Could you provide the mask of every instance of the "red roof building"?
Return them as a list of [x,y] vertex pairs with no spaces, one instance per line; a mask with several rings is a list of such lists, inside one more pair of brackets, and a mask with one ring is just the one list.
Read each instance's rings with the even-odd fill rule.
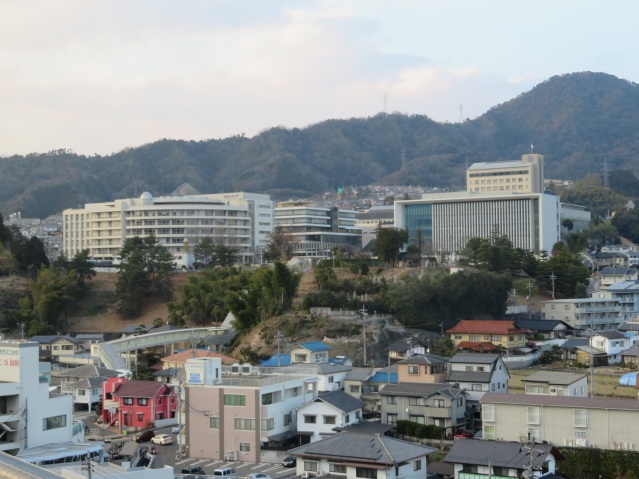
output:
[[[501,347],[505,349],[511,349],[525,346],[526,342],[526,335],[529,331],[515,325],[514,321],[496,320],[461,320],[452,328],[447,331],[454,343],[457,349],[467,349],[488,351]],[[491,350],[489,344],[493,346]]]

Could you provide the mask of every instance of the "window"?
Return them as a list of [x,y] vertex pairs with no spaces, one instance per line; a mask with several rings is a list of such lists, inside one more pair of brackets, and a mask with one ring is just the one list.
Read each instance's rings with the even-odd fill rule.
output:
[[360,393],[360,386],[358,385],[351,385],[350,388],[350,392],[353,393]]
[[347,468],[345,465],[339,464],[329,463],[329,472],[335,474],[347,474]]
[[423,406],[424,404],[424,399],[420,397],[409,397],[409,405],[414,406]]
[[395,413],[387,413],[387,424],[394,425],[392,426],[396,425],[398,415]]
[[137,404],[140,405],[146,406],[147,404],[147,398],[138,398],[137,400]]
[[123,398],[123,404],[126,405],[133,405],[133,398]]
[[422,469],[422,461],[420,460],[415,460],[413,464],[413,469],[414,471],[418,471]]
[[245,395],[241,395],[225,394],[224,397],[224,405],[231,406],[245,406],[246,404],[246,397]]
[[209,426],[210,428],[219,429],[219,417],[210,417],[209,420]]
[[262,405],[269,405],[273,403],[273,400],[272,393],[265,393],[267,394],[262,394]]
[[494,404],[484,404],[483,403],[481,412],[482,420],[485,421],[494,422],[495,420],[495,408]]
[[478,372],[483,372],[485,371],[485,367],[483,366],[478,366],[477,369]]
[[357,467],[356,470],[356,477],[361,478],[372,479],[376,479],[377,477],[377,471],[376,469],[366,468]]
[[576,409],[574,410],[573,411],[573,426],[576,427],[587,427],[587,411],[584,409]]
[[350,421],[350,415],[348,414],[346,414],[344,418],[345,423],[348,424]]
[[308,471],[315,472],[318,470],[318,463],[314,461],[304,461],[304,471]]
[[316,416],[314,415],[304,415],[304,423],[311,424],[315,424],[316,422]]
[[263,431],[266,430],[270,430],[274,429],[274,418],[269,418],[267,419],[262,419],[261,422],[261,428]]
[[329,376],[328,378],[328,382],[331,383],[335,382],[334,381],[334,377],[333,376]]
[[323,416],[323,423],[326,424],[336,424],[336,416]]
[[528,431],[528,439],[535,442],[541,442],[541,430],[538,428],[529,428]]
[[297,362],[306,362],[307,358],[307,355],[303,354],[295,354],[294,361]]
[[462,399],[461,397],[457,399],[457,406],[461,407],[462,405],[463,407],[463,397]]
[[143,415],[145,414],[141,413],[137,413],[137,418],[138,422],[142,422],[143,420]]
[[433,407],[440,408],[444,408],[445,406],[445,400],[441,399],[435,399],[433,402]]
[[425,424],[425,417],[422,415],[409,415],[409,420],[410,422],[414,422],[420,424]]
[[292,421],[292,414],[290,411],[289,413],[285,413],[283,416],[283,425],[286,426],[290,425],[290,424]]
[[86,391],[85,389],[82,389],[78,390],[78,395],[80,396],[84,396],[86,395]]
[[387,404],[398,404],[398,397],[396,396],[387,396]]
[[419,374],[419,367],[414,365],[410,365],[409,367],[408,365],[408,373],[412,375],[416,375]]
[[465,370],[468,371],[473,371],[473,366],[465,366]]
[[482,435],[484,439],[490,439],[494,440],[495,438],[495,425],[490,425],[484,424],[483,427],[483,431]]
[[540,408],[538,407],[528,407],[527,410],[527,423],[530,424],[540,424]]
[[240,442],[239,450],[242,452],[250,452],[250,443],[242,442]]
[[46,418],[43,418],[43,431],[53,429],[66,427],[67,423],[67,415],[60,415],[58,416],[54,416]]
[[255,430],[255,419],[254,419],[235,418],[235,429],[238,430]]

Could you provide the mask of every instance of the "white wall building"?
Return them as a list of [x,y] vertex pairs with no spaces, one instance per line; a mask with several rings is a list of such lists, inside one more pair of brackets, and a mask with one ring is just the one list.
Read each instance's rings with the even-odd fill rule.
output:
[[153,236],[173,254],[178,266],[189,267],[193,261],[193,248],[202,238],[209,237],[215,241],[238,249],[238,260],[242,262],[259,261],[259,255],[268,243],[268,237],[273,227],[273,205],[268,195],[245,193],[230,193],[182,196],[162,196],[156,198],[146,191],[138,198],[123,199],[105,203],[86,204],[84,208],[63,211],[64,252],[69,258],[84,249],[88,249],[93,260],[117,261],[121,247],[127,238]]
[[50,394],[48,377],[39,374],[38,344],[34,342],[2,341],[0,345],[0,451],[15,453],[25,448],[31,448],[48,444],[70,442],[73,438],[73,398],[69,395],[62,396]]
[[343,391],[335,391],[320,395],[312,400],[297,408],[297,432],[302,431],[312,433],[309,438],[311,442],[319,441],[326,436],[336,434],[336,428],[342,428],[360,422],[362,418],[364,404],[361,400],[354,398]]
[[622,359],[621,354],[632,346],[633,342],[630,338],[619,332],[615,331],[610,331],[606,332],[602,332],[590,337],[590,346],[606,352],[608,356],[608,363],[613,364],[620,363]]
[[559,238],[559,197],[549,194],[500,191],[491,193],[464,192],[425,194],[418,200],[395,201],[395,227],[408,229],[409,244],[415,244],[418,230],[422,235],[422,242],[433,254],[444,253],[452,254],[464,248],[472,237],[490,238],[496,228],[500,235],[507,235],[515,247],[537,252],[543,250],[550,251]]

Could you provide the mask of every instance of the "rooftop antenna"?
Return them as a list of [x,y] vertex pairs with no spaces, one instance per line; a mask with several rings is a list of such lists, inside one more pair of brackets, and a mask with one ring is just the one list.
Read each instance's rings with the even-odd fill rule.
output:
[[608,162],[607,158],[604,159],[603,168],[603,187],[605,188],[609,188],[609,175]]
[[531,152],[529,153],[533,154],[534,152],[534,147],[532,142],[531,142],[530,146]]

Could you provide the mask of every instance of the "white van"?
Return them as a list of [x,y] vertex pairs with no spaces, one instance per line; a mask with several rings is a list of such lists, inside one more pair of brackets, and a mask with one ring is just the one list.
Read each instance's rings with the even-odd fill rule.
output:
[[235,469],[228,467],[224,467],[226,468],[219,468],[214,470],[213,475],[213,476],[218,477],[221,479],[236,479],[236,473]]

